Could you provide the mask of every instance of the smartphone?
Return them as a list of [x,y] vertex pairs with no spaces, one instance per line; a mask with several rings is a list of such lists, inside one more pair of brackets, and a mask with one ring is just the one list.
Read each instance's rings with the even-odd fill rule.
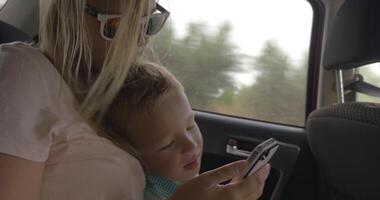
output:
[[277,140],[271,138],[257,145],[251,153],[247,160],[248,162],[248,166],[242,174],[241,178],[245,178],[253,174],[266,164],[268,163],[270,159],[271,159],[278,149],[279,147]]

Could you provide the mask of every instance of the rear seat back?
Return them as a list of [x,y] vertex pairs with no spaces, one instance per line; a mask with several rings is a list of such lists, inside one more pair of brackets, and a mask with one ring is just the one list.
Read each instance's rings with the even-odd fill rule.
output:
[[1,21],[0,22],[0,44],[5,43],[7,43],[15,41],[32,41],[30,37],[27,34],[13,26],[5,22]]

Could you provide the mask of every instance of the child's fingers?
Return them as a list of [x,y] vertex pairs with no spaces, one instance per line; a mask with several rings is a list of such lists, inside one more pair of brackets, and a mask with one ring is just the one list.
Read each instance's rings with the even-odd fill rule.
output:
[[238,161],[228,164],[216,169],[206,172],[199,177],[202,181],[206,182],[211,186],[216,185],[231,179],[239,175],[247,166],[247,162],[245,160],[241,161]]
[[267,164],[259,170],[254,174],[253,174],[242,180],[231,188],[232,189],[239,192],[244,197],[248,199],[255,199],[261,196],[265,183],[266,180],[269,175],[271,167],[269,164]]

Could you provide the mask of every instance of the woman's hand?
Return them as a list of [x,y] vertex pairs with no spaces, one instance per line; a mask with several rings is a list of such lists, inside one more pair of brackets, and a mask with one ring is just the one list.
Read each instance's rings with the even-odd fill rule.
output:
[[[226,165],[217,169],[206,172],[199,176],[180,186],[170,200],[185,200],[189,199],[206,200],[243,200],[256,200],[261,196],[265,183],[270,171],[270,164],[266,165],[254,174],[242,180],[236,180],[247,165],[247,161],[238,161]],[[228,184],[224,185],[219,184],[231,179],[236,181],[232,181]]]

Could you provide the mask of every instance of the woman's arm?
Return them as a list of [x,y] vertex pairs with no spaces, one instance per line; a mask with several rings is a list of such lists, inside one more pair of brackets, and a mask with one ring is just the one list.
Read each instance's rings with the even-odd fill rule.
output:
[[268,164],[251,176],[248,177],[243,180],[233,181],[226,185],[219,185],[223,182],[240,176],[240,174],[247,165],[246,161],[242,161],[238,162],[235,162],[205,173],[194,179],[182,185],[170,199],[171,200],[190,200],[194,199],[201,200],[242,200],[240,199],[249,200],[256,200],[261,196],[265,183],[270,171],[270,165]]
[[40,200],[40,191],[42,176],[44,169],[44,163],[34,162],[0,153],[0,199],[25,200],[25,199],[32,200]]

